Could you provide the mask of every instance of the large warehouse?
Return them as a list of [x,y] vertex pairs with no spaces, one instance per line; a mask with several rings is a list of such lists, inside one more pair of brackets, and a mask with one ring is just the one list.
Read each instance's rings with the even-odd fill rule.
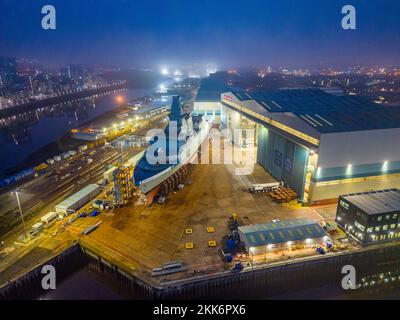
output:
[[400,187],[400,109],[378,105],[356,96],[334,95],[319,89],[282,89],[265,92],[232,91],[221,94],[221,123],[231,129],[247,127],[249,121],[253,121],[256,130],[257,162],[278,180],[287,182],[299,195],[300,199],[307,203],[321,203],[336,200],[340,194],[345,194]]
[[298,193],[300,199],[305,203],[317,204],[337,201],[339,195],[400,187],[400,108],[375,104],[356,96],[351,96],[316,88],[290,89],[282,89],[260,92],[250,92],[232,89],[219,79],[207,78],[203,80],[194,103],[194,112],[216,116],[216,121],[231,129],[243,129],[254,128],[257,148],[257,162],[279,181],[284,181]]
[[198,90],[194,104],[194,114],[203,114],[211,116],[214,116],[217,122],[221,121],[220,120],[221,104],[220,97],[221,99],[221,93],[231,90],[223,81],[210,77],[202,80],[200,87]]

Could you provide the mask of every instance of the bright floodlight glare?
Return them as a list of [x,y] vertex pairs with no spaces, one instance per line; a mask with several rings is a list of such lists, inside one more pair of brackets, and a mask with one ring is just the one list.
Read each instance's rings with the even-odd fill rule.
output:
[[123,98],[121,95],[118,95],[116,98],[117,102],[121,103],[121,101],[122,103],[124,99]]
[[169,70],[166,68],[162,68],[161,70],[161,74],[164,75],[169,75]]

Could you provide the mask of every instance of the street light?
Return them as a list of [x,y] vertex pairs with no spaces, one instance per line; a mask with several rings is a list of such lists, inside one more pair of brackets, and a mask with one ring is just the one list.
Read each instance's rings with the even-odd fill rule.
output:
[[30,237],[28,233],[27,232],[25,223],[22,210],[19,198],[19,195],[17,190],[15,190],[15,193],[19,209],[24,230],[25,236],[26,239],[30,240]]

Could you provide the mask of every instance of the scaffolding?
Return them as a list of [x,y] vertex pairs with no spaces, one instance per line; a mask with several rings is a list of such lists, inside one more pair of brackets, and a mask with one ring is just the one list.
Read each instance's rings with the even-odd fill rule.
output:
[[132,197],[134,191],[133,174],[133,166],[121,166],[113,172],[114,180],[114,192],[116,205],[127,205]]

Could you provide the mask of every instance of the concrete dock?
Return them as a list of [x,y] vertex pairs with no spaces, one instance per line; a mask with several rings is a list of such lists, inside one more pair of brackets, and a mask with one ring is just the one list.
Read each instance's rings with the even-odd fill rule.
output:
[[[174,296],[182,287],[192,288],[197,283],[212,283],[211,288],[218,287],[218,283],[225,283],[229,287],[227,278],[237,279],[238,275],[232,272],[232,264],[227,264],[221,257],[222,240],[229,230],[227,221],[235,213],[243,224],[252,224],[263,223],[275,219],[286,220],[307,217],[318,221],[333,220],[336,212],[336,206],[304,207],[294,201],[284,204],[276,204],[265,194],[250,194],[247,189],[251,183],[262,183],[274,181],[272,177],[256,164],[254,170],[250,175],[234,175],[234,165],[216,164],[198,164],[190,177],[191,182],[185,185],[183,189],[169,194],[165,204],[133,205],[111,211],[104,211],[96,217],[81,218],[66,226],[56,236],[51,236],[52,229],[61,227],[57,225],[42,235],[38,245],[26,249],[23,255],[11,258],[5,257],[0,260],[0,287],[10,286],[9,281],[35,270],[41,265],[73,247],[84,254],[99,269],[111,275],[117,275],[126,282],[135,284],[147,292],[150,297],[168,297],[170,292]],[[258,274],[263,270],[296,264],[297,271],[304,267],[304,276],[311,272],[307,265],[315,265],[315,261],[319,261],[319,268],[329,262],[336,268],[343,262],[351,258],[339,258],[367,251],[350,242],[341,246],[339,251],[322,257],[313,250],[294,252],[280,252],[269,255],[259,261],[253,260],[254,265],[245,268],[244,273],[248,277],[257,270]],[[182,261],[187,268],[186,271],[158,277],[151,277],[151,270],[172,261]],[[88,235],[81,235],[82,230],[101,221],[100,227]],[[208,240],[215,240],[217,245],[209,248]],[[192,249],[185,248],[188,242],[194,243]],[[240,257],[240,261],[249,261],[249,256]],[[207,232],[207,227],[213,227],[215,232]],[[191,234],[184,233],[187,228],[193,229]],[[88,210],[90,204],[80,211]],[[169,288],[175,288],[172,293]]]

